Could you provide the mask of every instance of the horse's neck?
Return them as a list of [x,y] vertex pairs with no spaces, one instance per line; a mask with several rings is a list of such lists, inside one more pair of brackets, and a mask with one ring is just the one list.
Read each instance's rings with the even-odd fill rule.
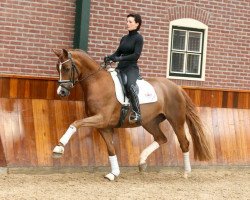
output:
[[79,59],[80,70],[82,74],[82,79],[81,84],[84,89],[84,92],[90,92],[94,89],[100,87],[98,88],[103,88],[103,84],[106,84],[108,72],[105,70],[101,69],[99,64],[91,58],[88,54],[81,52],[80,56],[79,54],[80,61]]
[[103,70],[100,70],[99,72],[94,75],[84,82],[81,83],[82,87],[82,90],[84,94],[85,109],[89,112],[93,114],[92,112],[95,112],[96,110],[100,110],[103,105],[104,98],[105,100],[107,96],[112,96],[113,92],[112,90],[111,92],[112,87],[111,86],[110,80],[109,80],[107,71]]
[[81,67],[82,68],[81,70],[83,74],[87,75],[89,73],[97,71],[99,67],[97,63],[91,60],[88,60],[84,59],[86,60],[81,60],[81,63],[83,63]]
[[81,85],[86,89],[92,89],[94,87],[103,87],[103,84],[107,83],[107,76],[108,72],[102,69],[98,68],[91,71],[89,71],[82,77],[83,79],[83,81],[81,81]]

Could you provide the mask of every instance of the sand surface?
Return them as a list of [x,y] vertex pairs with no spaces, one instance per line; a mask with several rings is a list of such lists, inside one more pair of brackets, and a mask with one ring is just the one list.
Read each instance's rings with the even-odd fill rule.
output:
[[147,199],[176,199],[181,200],[185,199],[198,200],[236,199],[245,200],[250,199],[250,167],[242,167],[230,168],[224,167],[222,168],[209,168],[204,169],[198,168],[194,169],[188,179],[184,179],[181,169],[161,169],[157,171],[151,171],[140,173],[136,170],[123,170],[119,178],[115,181],[111,182],[103,178],[104,172],[100,171],[90,172],[59,173],[45,174],[0,174],[0,200],[7,199],[13,200],[17,199],[30,200],[28,199],[56,200],[64,200],[99,199],[103,200],[110,199],[128,199],[132,200]]

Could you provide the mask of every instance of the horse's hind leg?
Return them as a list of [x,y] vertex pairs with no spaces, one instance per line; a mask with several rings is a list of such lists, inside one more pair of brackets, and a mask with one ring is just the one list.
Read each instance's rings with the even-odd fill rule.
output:
[[152,134],[154,138],[154,142],[144,149],[140,155],[139,167],[139,171],[143,171],[145,170],[147,166],[146,161],[148,156],[157,149],[158,149],[160,145],[167,142],[167,138],[166,137],[160,128],[160,123],[166,119],[162,116],[158,116],[158,117],[154,119],[146,124],[143,125],[143,126],[148,132]]
[[99,131],[101,134],[107,146],[108,153],[109,155],[109,159],[111,167],[111,172],[106,175],[105,174],[105,179],[106,178],[111,181],[115,179],[115,178],[119,176],[120,172],[119,166],[113,142],[113,134],[114,130],[112,128],[106,129],[99,129]]
[[183,153],[184,167],[184,177],[187,178],[187,174],[191,172],[191,168],[189,156],[189,142],[186,136],[184,128],[184,120],[180,120],[180,118],[179,118],[175,120],[169,120],[169,121],[173,128],[174,132],[175,132],[179,142],[180,146],[181,149]]

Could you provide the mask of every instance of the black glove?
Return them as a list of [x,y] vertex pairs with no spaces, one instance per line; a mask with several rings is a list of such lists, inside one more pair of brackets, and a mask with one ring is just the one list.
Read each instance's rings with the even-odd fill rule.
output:
[[112,61],[110,57],[109,56],[105,56],[104,58],[104,62],[105,64],[111,61]]
[[121,61],[121,57],[113,56],[115,57],[110,57],[110,58],[113,62],[117,62]]

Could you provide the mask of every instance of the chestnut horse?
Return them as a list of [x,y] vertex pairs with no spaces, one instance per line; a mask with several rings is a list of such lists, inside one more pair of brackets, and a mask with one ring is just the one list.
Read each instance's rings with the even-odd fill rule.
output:
[[[64,152],[64,147],[68,142],[71,136],[81,127],[95,127],[100,133],[106,143],[111,167],[111,172],[104,177],[113,181],[120,173],[120,171],[112,138],[113,132],[119,121],[120,116],[121,106],[116,97],[114,83],[109,72],[99,64],[92,59],[88,54],[81,50],[53,50],[58,57],[57,69],[59,74],[59,86],[56,93],[61,96],[68,96],[76,83],[79,83],[84,93],[84,97],[86,113],[88,117],[73,122],[65,133],[61,138],[58,145],[53,149],[53,156],[58,157],[62,156]],[[142,118],[141,125],[154,137],[154,142],[142,151],[139,161],[139,171],[146,170],[146,160],[149,155],[161,145],[167,142],[167,139],[160,127],[161,123],[166,119],[170,123],[178,139],[184,158],[184,175],[186,176],[191,170],[189,158],[189,142],[185,134],[184,127],[186,121],[193,141],[194,157],[202,161],[210,160],[212,155],[210,150],[210,146],[206,137],[203,126],[196,109],[191,100],[182,88],[165,78],[148,78],[147,81],[154,87],[158,99],[155,103],[141,104],[141,114]],[[121,128],[139,126],[136,124],[129,124],[127,116]]]

